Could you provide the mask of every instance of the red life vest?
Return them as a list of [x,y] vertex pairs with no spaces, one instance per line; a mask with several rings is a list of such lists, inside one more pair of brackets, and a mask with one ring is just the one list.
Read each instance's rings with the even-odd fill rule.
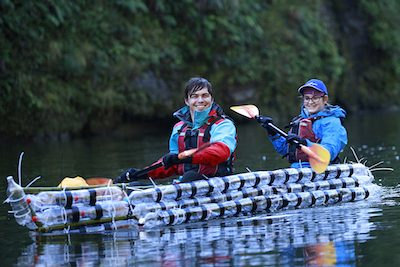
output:
[[[312,129],[312,124],[318,119],[324,118],[323,116],[304,119],[302,116],[295,117],[290,125],[291,129],[289,133],[297,134],[300,138],[307,139],[312,142],[317,143],[321,141],[315,134]],[[305,162],[309,161],[308,157],[301,149],[297,149],[296,145],[288,145],[288,159],[289,163],[299,162],[300,161]]]
[[[177,125],[182,125],[181,129],[178,131],[179,133],[178,141],[179,153],[189,149],[196,148],[209,141],[211,136],[210,135],[211,125],[219,123],[227,119],[219,116],[210,121],[206,124],[199,128],[193,131],[188,125],[181,121]],[[200,164],[193,164],[187,163],[178,165],[178,173],[181,175],[189,171],[195,171],[201,174],[203,174],[209,177],[220,176],[224,176],[229,175],[233,173],[233,164],[235,153],[233,152],[230,158],[226,161],[216,166]]]

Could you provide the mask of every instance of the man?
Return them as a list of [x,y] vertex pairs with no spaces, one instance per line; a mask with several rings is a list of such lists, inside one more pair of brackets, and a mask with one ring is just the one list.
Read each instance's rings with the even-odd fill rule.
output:
[[[227,117],[220,106],[214,102],[212,87],[210,83],[204,78],[195,77],[190,79],[186,86],[184,99],[186,106],[174,113],[174,116],[180,120],[179,122],[174,125],[169,142],[169,148],[170,152],[162,157],[158,162],[162,162],[163,166],[147,173],[138,173],[139,170],[132,168],[124,172],[116,180],[116,182],[128,182],[149,177],[156,179],[166,178],[175,175],[180,175],[179,182],[187,182],[217,176],[225,176],[233,173],[233,164],[237,142],[236,128],[232,120]],[[210,146],[187,158],[179,159],[178,154],[186,150],[196,148],[207,142],[211,142]]]
[[299,149],[299,144],[307,146],[317,143],[327,149],[330,153],[331,159],[331,163],[339,163],[338,155],[342,149],[346,146],[348,141],[347,136],[347,131],[342,124],[347,112],[338,106],[333,106],[328,104],[328,92],[326,86],[321,80],[315,79],[311,79],[297,90],[302,96],[303,103],[300,115],[294,118],[290,124],[290,130],[287,139],[279,135],[279,134],[267,125],[274,122],[271,118],[259,116],[257,119],[268,132],[270,140],[279,153],[287,157],[293,168],[306,167],[310,167],[308,156]]

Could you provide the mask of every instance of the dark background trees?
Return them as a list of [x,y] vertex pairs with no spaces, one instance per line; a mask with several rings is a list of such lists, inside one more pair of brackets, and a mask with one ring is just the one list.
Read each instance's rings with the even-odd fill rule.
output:
[[400,36],[399,1],[360,0],[348,1],[332,0],[271,1],[251,0],[184,0],[180,1],[146,0],[74,0],[42,0],[38,1],[0,0],[0,87],[0,137],[53,138],[113,130],[126,123],[133,124],[146,121],[158,123],[171,118],[171,114],[183,104],[183,87],[191,76],[203,76],[212,83],[217,100],[226,110],[230,105],[250,103],[258,105],[264,113],[284,120],[298,113],[299,107],[297,88],[311,77],[324,80],[329,90],[330,102],[339,104],[351,113],[399,106],[400,84],[397,77],[400,72]]

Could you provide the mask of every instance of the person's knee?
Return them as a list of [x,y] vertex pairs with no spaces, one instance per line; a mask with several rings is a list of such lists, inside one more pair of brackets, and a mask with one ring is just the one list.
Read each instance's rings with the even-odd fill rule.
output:
[[184,173],[180,182],[182,183],[191,182],[198,180],[207,179],[203,176],[205,175],[200,174],[197,172],[193,171],[189,171],[189,172]]

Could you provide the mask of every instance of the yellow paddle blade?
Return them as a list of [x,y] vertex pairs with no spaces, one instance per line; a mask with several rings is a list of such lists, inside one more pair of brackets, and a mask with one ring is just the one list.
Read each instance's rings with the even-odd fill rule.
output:
[[325,171],[330,162],[330,152],[320,145],[316,144],[314,144],[309,147],[303,146],[301,146],[301,150],[309,156],[309,161],[312,169],[318,173],[321,173]]
[[234,106],[230,107],[230,109],[246,117],[251,118],[255,118],[256,115],[259,115],[259,109],[254,105],[242,105],[240,106]]

